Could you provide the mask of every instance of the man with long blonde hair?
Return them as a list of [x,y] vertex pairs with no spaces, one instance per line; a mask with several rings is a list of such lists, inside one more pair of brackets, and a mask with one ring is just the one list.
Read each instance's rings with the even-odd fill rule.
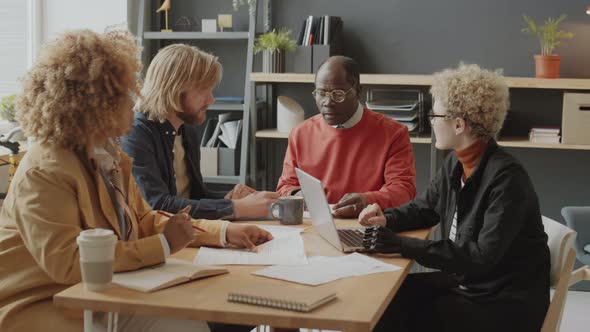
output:
[[154,209],[159,209],[174,213],[188,205],[192,206],[191,214],[195,218],[258,218],[267,216],[269,205],[277,199],[277,194],[269,192],[257,192],[246,186],[238,184],[228,194],[211,191],[205,186],[200,169],[200,141],[197,126],[205,122],[207,109],[215,101],[212,92],[222,77],[222,68],[216,57],[200,50],[196,47],[182,44],[174,44],[161,49],[152,61],[147,71],[141,95],[135,106],[136,114],[132,131],[122,139],[122,149],[134,158],[133,167],[133,174],[145,198]]

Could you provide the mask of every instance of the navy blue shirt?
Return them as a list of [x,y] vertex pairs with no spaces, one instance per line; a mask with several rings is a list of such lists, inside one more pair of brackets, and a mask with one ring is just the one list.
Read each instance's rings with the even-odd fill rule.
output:
[[163,123],[149,120],[144,113],[136,113],[132,128],[128,135],[121,139],[123,151],[133,158],[133,165],[132,172],[135,179],[143,196],[153,209],[158,209],[172,213],[176,213],[187,205],[192,205],[190,214],[193,218],[216,219],[233,215],[233,206],[231,200],[223,199],[225,193],[211,191],[205,186],[200,169],[200,135],[196,126],[184,124],[178,129],[182,134],[182,143],[185,150],[185,159],[187,171],[190,181],[190,199],[186,199],[177,195],[176,181],[173,164],[174,155],[173,151],[175,136],[178,134],[172,125],[167,121]]

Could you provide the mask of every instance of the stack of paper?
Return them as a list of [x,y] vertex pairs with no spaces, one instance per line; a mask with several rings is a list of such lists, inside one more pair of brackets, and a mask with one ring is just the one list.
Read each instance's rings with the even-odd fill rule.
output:
[[291,265],[282,265],[272,266],[252,273],[255,275],[284,280],[313,286],[322,284],[346,277],[358,276],[376,273],[397,271],[402,268],[394,265],[387,264],[373,258],[356,253],[338,257],[330,257],[318,256],[309,258],[309,264],[293,266]]
[[529,140],[534,143],[560,143],[560,128],[557,126],[548,126],[542,127],[543,126],[532,127],[529,134]]
[[274,239],[257,247],[257,253],[242,249],[217,249],[204,247],[199,250],[197,255],[194,260],[195,264],[212,265],[274,265],[281,264],[288,265],[307,264],[308,260],[305,251],[303,241],[300,234],[303,230],[302,228],[294,228],[282,226],[258,226],[272,233]]

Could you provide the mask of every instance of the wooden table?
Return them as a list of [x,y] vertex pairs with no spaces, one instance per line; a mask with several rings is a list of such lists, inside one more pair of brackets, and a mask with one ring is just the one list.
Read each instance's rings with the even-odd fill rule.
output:
[[[251,275],[251,272],[261,269],[261,266],[228,266],[229,274],[203,279],[151,293],[143,293],[116,286],[102,292],[93,292],[85,291],[82,284],[78,284],[54,296],[54,303],[61,306],[100,312],[115,312],[181,319],[189,319],[248,325],[267,325],[286,328],[315,328],[348,331],[371,331],[392,299],[411,267],[412,261],[399,257],[379,258],[385,262],[401,266],[402,270],[343,279],[317,286],[318,289],[330,289],[336,291],[338,299],[309,313],[303,313],[228,302],[226,298],[229,291],[260,284],[275,284],[295,288],[306,288],[313,287]],[[307,255],[339,256],[343,254],[315,233],[310,221],[306,220],[303,225],[294,227],[307,227],[302,234]],[[177,258],[192,260],[198,249],[186,248],[173,256]],[[419,230],[406,233],[406,235],[426,239],[430,230]],[[358,226],[356,220],[343,220],[336,220],[338,227]],[[278,224],[266,220],[263,224]]]

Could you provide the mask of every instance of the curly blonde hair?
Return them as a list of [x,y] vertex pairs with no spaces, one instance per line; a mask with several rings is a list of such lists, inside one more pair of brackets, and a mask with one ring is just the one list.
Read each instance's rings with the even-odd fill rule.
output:
[[148,119],[161,122],[165,121],[170,111],[183,112],[181,105],[181,93],[193,88],[202,89],[207,89],[215,87],[221,79],[222,73],[222,67],[217,57],[203,51],[193,46],[182,44],[173,44],[159,50],[148,68],[141,92],[143,98],[137,101],[134,110],[148,115]]
[[509,90],[501,71],[491,71],[483,69],[474,64],[460,64],[457,69],[448,69],[434,74],[432,86],[430,92],[437,103],[441,103],[447,111],[448,115],[465,119],[470,125],[475,136],[481,139],[487,139],[496,136],[502,127],[509,107]]
[[39,58],[24,78],[23,91],[19,96],[17,102],[19,111],[17,115],[26,134],[34,137],[42,143],[51,143],[68,149],[83,150],[97,137],[104,137],[113,132],[113,128],[119,128],[126,106],[129,113],[133,104],[131,93],[140,95],[136,84],[136,75],[142,66],[137,57],[139,49],[135,44],[135,39],[128,31],[118,30],[100,34],[88,30],[79,30],[65,33],[43,47]]

